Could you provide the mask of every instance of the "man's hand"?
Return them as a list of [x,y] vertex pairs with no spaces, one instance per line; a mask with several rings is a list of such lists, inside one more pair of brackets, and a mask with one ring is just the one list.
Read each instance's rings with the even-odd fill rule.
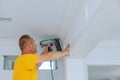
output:
[[68,44],[64,50],[65,53],[66,51],[66,56],[69,56],[69,49],[70,45]]
[[48,52],[48,48],[52,49],[52,46],[49,45],[48,47],[47,45],[42,53],[43,54],[49,53]]

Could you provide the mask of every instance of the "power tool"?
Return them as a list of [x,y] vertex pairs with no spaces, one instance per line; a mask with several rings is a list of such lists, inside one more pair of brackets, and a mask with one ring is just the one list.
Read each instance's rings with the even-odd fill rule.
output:
[[62,51],[62,49],[60,43],[60,39],[56,38],[54,39],[49,39],[40,41],[40,42],[41,47],[49,46],[50,45],[51,46],[55,44],[56,50],[58,51]]

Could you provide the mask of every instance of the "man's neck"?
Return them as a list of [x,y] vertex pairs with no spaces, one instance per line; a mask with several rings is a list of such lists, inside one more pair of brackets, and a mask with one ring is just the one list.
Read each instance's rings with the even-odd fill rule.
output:
[[27,54],[33,54],[33,52],[31,51],[22,51],[22,55]]

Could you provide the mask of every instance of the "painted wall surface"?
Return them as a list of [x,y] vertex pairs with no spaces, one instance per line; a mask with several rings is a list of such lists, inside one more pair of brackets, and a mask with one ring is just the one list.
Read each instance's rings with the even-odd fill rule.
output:
[[65,76],[66,80],[88,80],[88,69],[87,65],[84,61],[83,59],[66,59],[65,62],[66,78]]

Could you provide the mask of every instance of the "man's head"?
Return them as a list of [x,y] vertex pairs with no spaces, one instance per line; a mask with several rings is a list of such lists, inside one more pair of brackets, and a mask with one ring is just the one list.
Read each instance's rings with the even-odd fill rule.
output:
[[36,50],[36,45],[34,39],[28,35],[22,35],[19,40],[19,46],[22,52],[22,54],[32,53],[36,53],[37,49]]

